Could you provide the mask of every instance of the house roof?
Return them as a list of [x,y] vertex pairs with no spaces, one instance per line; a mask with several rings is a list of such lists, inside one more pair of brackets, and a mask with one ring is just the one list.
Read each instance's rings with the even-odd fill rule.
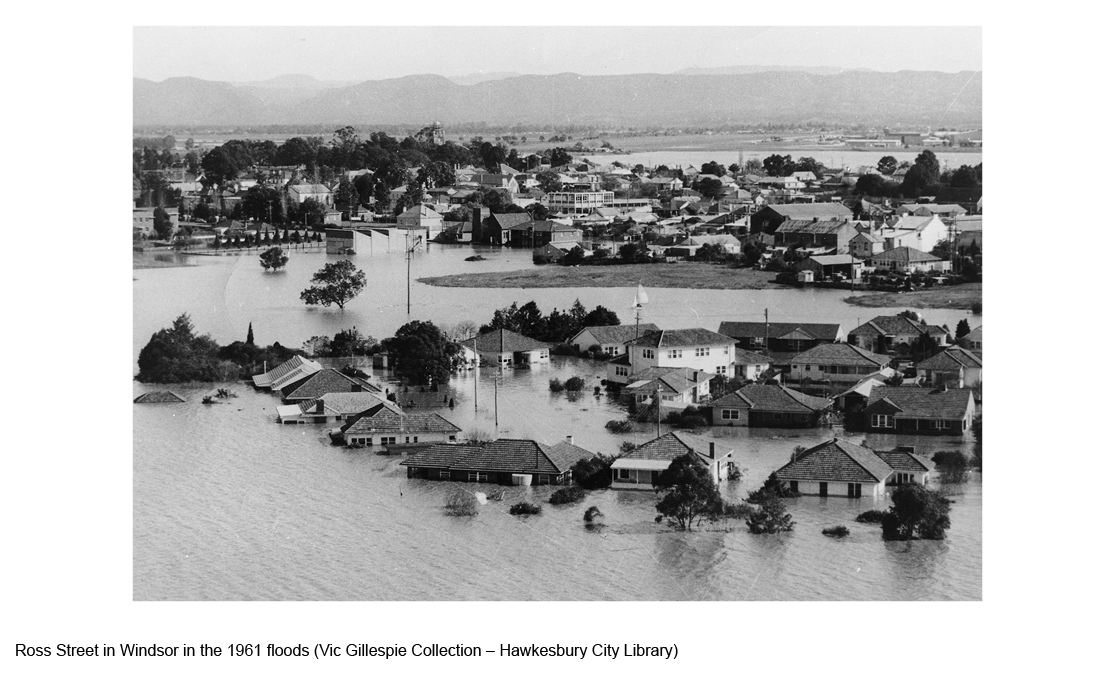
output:
[[893,315],[895,316],[878,316],[850,331],[848,335],[860,335],[873,334],[897,336],[902,335],[919,335],[923,333],[936,333],[945,332],[941,327],[924,325],[906,316]]
[[832,406],[832,400],[807,395],[790,389],[780,384],[774,385],[751,384],[711,401],[712,407],[737,406],[743,405],[750,410],[769,412],[800,413],[809,413],[821,411]]
[[612,463],[614,469],[665,469],[676,458],[692,451],[699,457],[706,466],[723,460],[732,454],[733,449],[720,447],[716,449],[716,459],[710,456],[709,443],[689,433],[672,432],[640,445],[634,450],[623,455]]
[[894,417],[899,418],[961,419],[967,412],[972,396],[970,389],[958,389],[940,390],[910,387],[881,386],[872,390],[867,401],[868,407],[881,402],[889,403],[895,410]]
[[737,322],[725,321],[720,324],[718,332],[736,339],[759,338],[766,338],[769,328],[769,336],[773,339],[779,339],[796,331],[801,331],[809,335],[814,339],[824,341],[834,341],[838,339],[842,327],[838,324],[806,323],[789,323]]
[[352,420],[342,428],[342,432],[347,434],[380,433],[444,433],[459,432],[461,428],[434,412],[417,412],[405,413],[398,407],[388,403],[378,405]]
[[494,441],[480,444],[455,445],[437,444],[422,452],[403,461],[403,466],[434,468],[453,470],[480,471],[531,474],[564,474],[581,458],[591,458],[593,453],[564,441],[555,447],[549,447],[532,440],[516,439],[499,439]]
[[942,260],[935,256],[917,249],[906,246],[899,246],[894,248],[872,256],[868,261],[893,261],[905,263],[930,262],[937,262]]
[[838,254],[834,255],[814,255],[803,261],[812,261],[822,266],[826,266],[852,264],[862,264],[862,260],[848,254]]
[[584,328],[570,339],[570,343],[582,335],[588,335],[601,344],[624,343],[635,338],[637,328],[640,333],[661,331],[654,323],[642,323],[638,325],[591,326]]
[[924,229],[935,220],[940,221],[934,214],[929,216],[904,216],[890,221],[889,226],[893,229],[901,231],[920,231]]
[[497,353],[530,351],[549,348],[548,344],[509,330],[501,329],[485,333],[459,343],[479,353]]
[[498,213],[489,215],[488,219],[494,222],[501,229],[509,229],[518,224],[531,221],[533,217],[528,213]]
[[962,367],[982,367],[982,360],[970,351],[958,346],[952,346],[917,364],[915,369],[940,370],[958,370]]
[[324,185],[318,184],[295,184],[288,188],[298,194],[305,194],[309,195],[318,194],[329,194],[333,191]]
[[842,342],[840,343],[822,343],[791,358],[791,364],[812,364],[857,366],[870,365],[880,367],[886,366],[891,361],[889,356],[874,353],[848,343]]
[[883,242],[883,238],[877,236],[873,234],[865,232],[860,232],[850,240],[854,241],[860,239],[865,240],[871,243],[879,243]]
[[563,224],[559,222],[544,220],[530,220],[518,223],[510,227],[511,230],[526,231],[532,229],[537,232],[561,232],[580,231],[575,227]]
[[296,355],[281,364],[262,374],[253,376],[253,383],[258,387],[269,387],[273,389],[277,383],[280,387],[298,379],[303,378],[321,369],[321,365],[298,355]]
[[153,391],[142,394],[134,399],[134,403],[183,403],[187,401],[177,394],[171,391]]
[[838,203],[813,203],[811,204],[773,204],[765,206],[778,214],[790,219],[805,220],[811,220],[815,217],[822,219],[851,219],[854,215],[847,207]]
[[875,453],[887,463],[892,469],[908,472],[929,472],[934,466],[932,462],[926,458],[915,453],[911,450],[896,449],[889,451],[880,451],[876,450]]
[[697,386],[714,378],[711,374],[698,370],[686,367],[651,367],[635,373],[628,378],[630,382],[626,388],[630,390],[637,390],[648,387],[654,388],[661,384],[664,393],[683,393]]
[[776,233],[783,233],[833,234],[842,229],[853,226],[849,222],[842,220],[824,219],[820,219],[816,221],[811,220],[787,219],[780,224],[776,230]]
[[762,353],[739,348],[737,346],[736,353],[735,364],[769,364],[773,362],[772,358]]
[[862,482],[883,483],[894,470],[883,459],[867,448],[835,438],[811,448],[774,472],[778,480],[789,481]]
[[348,376],[333,368],[325,368],[318,371],[306,378],[295,381],[284,386],[280,391],[285,401],[315,400],[328,393],[355,392],[382,392],[378,386],[356,378]]
[[306,400],[301,403],[304,413],[313,413],[319,400],[324,404],[326,415],[346,415],[357,414],[384,403],[383,398],[376,394],[369,392],[332,392],[325,394],[314,400]]
[[638,339],[631,342],[635,345],[659,348],[679,348],[699,346],[735,344],[735,340],[731,337],[702,328],[686,328],[688,329],[665,330],[643,333]]

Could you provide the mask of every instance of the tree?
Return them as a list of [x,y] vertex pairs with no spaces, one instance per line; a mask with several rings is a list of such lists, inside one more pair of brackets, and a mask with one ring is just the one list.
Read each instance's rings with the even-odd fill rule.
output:
[[312,281],[314,286],[302,291],[301,296],[302,301],[308,305],[328,305],[335,304],[343,311],[344,305],[356,297],[364,288],[366,284],[366,277],[364,271],[357,270],[354,264],[348,260],[342,260],[337,262],[327,264],[313,275]]
[[944,539],[946,530],[950,527],[949,511],[950,504],[947,498],[918,484],[901,484],[891,493],[892,505],[882,521],[883,534],[884,540],[900,540],[923,539],[939,540]]
[[205,173],[205,181],[211,185],[218,185],[237,176],[241,167],[230,153],[223,146],[214,148],[202,158],[201,167]]
[[962,339],[970,333],[971,329],[967,320],[962,318],[958,323],[955,332],[955,339],[958,341]]
[[572,162],[573,158],[564,148],[558,147],[550,150],[550,165],[554,167],[562,166]]
[[548,220],[551,214],[549,210],[542,203],[533,203],[525,207],[525,211],[535,220]]
[[251,322],[250,321],[246,339],[245,343],[248,345],[254,345],[254,334]]
[[792,173],[793,161],[791,155],[780,155],[774,154],[763,160],[762,165],[768,176],[775,177],[785,176],[788,168]]
[[687,452],[673,460],[667,469],[661,473],[655,491],[663,494],[655,509],[664,517],[671,519],[676,526],[690,531],[694,522],[699,525],[703,518],[715,516],[722,509],[723,501],[710,473],[701,460],[694,452]]
[[932,151],[927,149],[922,151],[915,159],[914,166],[916,168],[920,167],[924,170],[931,184],[938,182],[941,172],[939,163],[935,155]]
[[443,332],[429,321],[412,321],[400,327],[393,337],[383,341],[383,348],[395,356],[395,371],[400,378],[412,384],[427,384],[431,382],[445,383],[460,363],[460,345],[449,341]]
[[726,168],[715,161],[711,161],[701,165],[700,172],[703,174],[709,174],[721,177],[727,173]]
[[154,221],[153,226],[155,232],[160,239],[169,240],[173,232],[174,226],[167,212],[163,208],[159,207],[154,210]]
[[562,264],[566,266],[577,266],[583,263],[585,256],[584,249],[579,246],[575,246],[566,253],[562,259]]
[[544,171],[536,174],[536,179],[539,183],[539,188],[548,193],[560,191],[561,187],[561,183],[560,176],[555,171]]
[[758,174],[763,168],[763,162],[756,158],[752,158],[745,161],[742,169],[745,174]]
[[270,248],[260,255],[260,262],[262,267],[266,270],[278,270],[287,264],[289,257],[285,254],[281,248],[276,246]]
[[582,327],[599,326],[615,326],[621,324],[618,315],[614,312],[600,305],[598,305],[591,311],[586,314],[582,322]]
[[220,358],[218,344],[209,335],[197,335],[188,314],[183,313],[175,319],[170,328],[165,328],[154,334],[140,352],[138,360],[139,370],[137,380],[148,383],[174,383],[194,381],[222,381],[236,378],[239,372],[236,365]]
[[962,188],[966,189],[975,188],[980,186],[980,182],[975,169],[967,165],[963,165],[953,173],[950,180],[950,186],[954,188]]
[[908,170],[903,180],[901,188],[904,195],[908,197],[916,197],[925,193],[935,184],[935,180],[927,168],[915,165]]
[[701,194],[705,199],[714,199],[720,196],[723,189],[723,184],[719,179],[709,178],[702,178],[694,183],[693,188]]
[[624,263],[633,263],[636,261],[641,249],[639,245],[635,243],[625,243],[619,247],[618,254]]
[[881,158],[877,165],[877,170],[884,175],[891,175],[898,169],[898,163],[895,157],[887,155]]

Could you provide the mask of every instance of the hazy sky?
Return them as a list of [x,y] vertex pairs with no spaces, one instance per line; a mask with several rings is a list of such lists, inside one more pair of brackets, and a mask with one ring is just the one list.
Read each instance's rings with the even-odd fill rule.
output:
[[135,27],[133,34],[133,76],[159,81],[174,76],[191,76],[209,80],[254,81],[286,74],[307,74],[323,80],[361,80],[390,78],[418,74],[463,75],[484,72],[514,72],[533,75],[572,72],[588,75],[674,72],[683,68],[746,65],[829,66],[887,71],[908,70],[982,70],[982,43],[980,27],[373,27],[369,28],[283,27]]

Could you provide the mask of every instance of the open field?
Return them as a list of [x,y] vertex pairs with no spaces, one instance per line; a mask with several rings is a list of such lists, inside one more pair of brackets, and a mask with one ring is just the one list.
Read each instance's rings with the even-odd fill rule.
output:
[[942,308],[955,309],[969,309],[977,301],[982,302],[982,283],[969,283],[967,284],[941,287],[913,292],[882,292],[859,294],[845,298],[844,301],[857,306],[885,308],[896,307],[920,309],[938,309]]
[[555,265],[515,271],[464,274],[419,278],[419,282],[429,285],[443,287],[492,288],[563,288],[594,287],[633,287],[639,284],[648,287],[694,289],[785,289],[784,286],[772,284],[775,273],[744,269],[738,269],[703,263],[681,262],[672,264],[640,264],[567,267]]

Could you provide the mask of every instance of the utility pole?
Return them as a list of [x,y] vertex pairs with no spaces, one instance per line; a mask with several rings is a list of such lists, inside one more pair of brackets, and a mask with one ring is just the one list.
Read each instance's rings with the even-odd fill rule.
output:
[[660,383],[656,383],[656,396],[657,422],[656,420],[657,428],[657,437],[661,438],[661,394]]
[[474,413],[478,413],[478,381],[480,372],[479,367],[479,361],[478,357],[474,357],[473,363],[474,367]]
[[409,316],[411,312],[411,274],[410,269],[414,251],[421,243],[421,239],[420,239],[412,244],[408,244],[406,252],[407,270],[407,315]]
[[494,405],[495,419],[495,429],[496,439],[500,438],[499,437],[498,404],[498,387],[499,374],[494,378],[495,390],[495,401]]
[[769,340],[769,309],[764,309],[764,323],[765,327],[764,346],[764,352],[769,355],[770,351]]

